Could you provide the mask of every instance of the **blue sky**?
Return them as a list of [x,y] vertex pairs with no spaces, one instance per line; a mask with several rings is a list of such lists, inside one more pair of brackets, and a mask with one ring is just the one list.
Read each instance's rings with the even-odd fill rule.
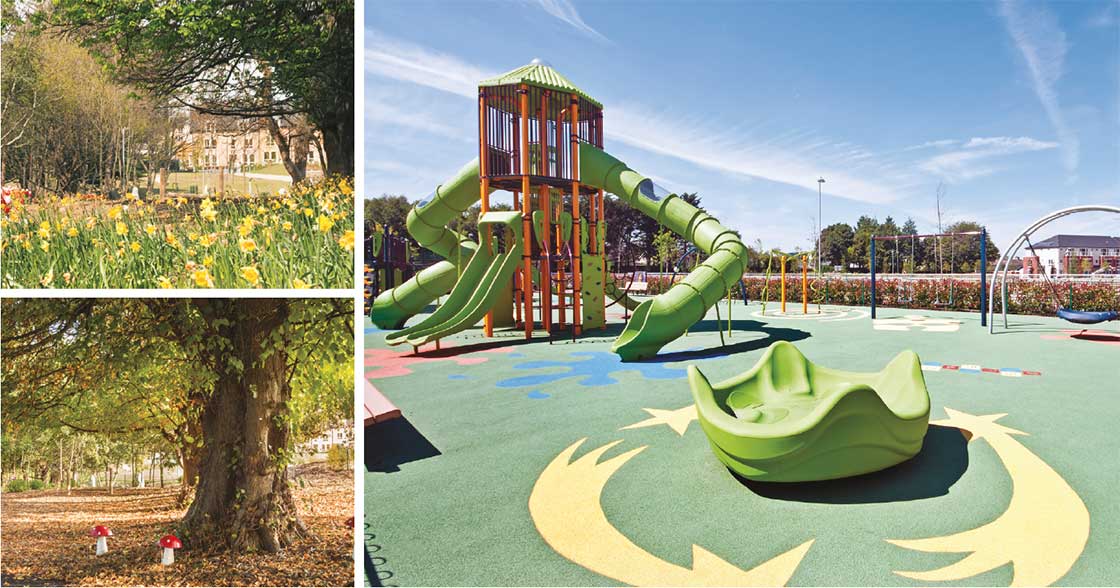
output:
[[[1020,228],[1053,209],[1085,203],[1120,204],[1120,2],[873,2],[641,3],[528,0],[504,2],[381,2],[365,5],[365,182],[367,194],[401,193],[420,200],[477,153],[477,81],[541,58],[604,104],[605,149],[672,191],[699,191],[706,209],[753,242],[759,238],[766,247],[809,248],[817,210],[817,176],[825,177],[823,223],[854,222],[859,215],[913,217],[923,233],[936,230],[934,195],[939,181],[947,185],[943,222],[967,219],[986,223],[1001,246]],[[1045,230],[1120,235],[1120,218],[1101,214],[1072,217]]]

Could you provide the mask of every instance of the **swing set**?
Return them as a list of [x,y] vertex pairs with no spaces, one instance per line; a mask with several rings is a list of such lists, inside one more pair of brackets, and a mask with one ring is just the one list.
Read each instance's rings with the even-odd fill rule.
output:
[[[894,250],[888,249],[887,268],[894,274],[902,274],[909,278],[915,277],[918,258],[917,253],[919,244],[926,239],[936,239],[935,259],[929,260],[936,264],[940,275],[945,269],[941,240],[948,237],[950,242],[949,273],[954,275],[957,271],[955,243],[959,237],[979,236],[979,264],[981,326],[987,326],[987,236],[986,229],[975,231],[950,233],[872,236],[870,240],[870,318],[877,319],[877,298],[878,274],[877,241],[894,242]],[[954,281],[950,278],[946,291],[946,300],[941,298],[942,291],[939,281],[935,282],[933,306],[940,307],[951,307],[954,303]],[[905,294],[898,297],[898,302],[909,308],[915,303],[915,281],[908,279],[903,286]],[[899,243],[910,241],[910,259],[909,266],[903,261],[902,254],[904,250]]]
[[[810,289],[817,293],[816,283],[820,277],[814,277],[812,287],[808,280],[808,255],[799,255],[801,266],[802,315],[817,314],[821,313],[820,297],[815,295],[817,308],[812,314],[808,310],[808,294]],[[787,288],[787,264],[792,256],[780,255],[780,313],[786,316]],[[768,262],[765,282],[762,294],[762,315],[766,316],[766,307],[768,303],[769,288],[774,254],[771,252]]]

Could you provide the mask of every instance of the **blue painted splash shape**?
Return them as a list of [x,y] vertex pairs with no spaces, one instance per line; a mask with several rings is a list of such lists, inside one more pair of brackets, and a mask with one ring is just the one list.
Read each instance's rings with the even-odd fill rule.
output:
[[382,329],[375,327],[365,327],[364,332],[366,335],[379,332],[382,332]]
[[544,393],[537,390],[528,393],[526,397],[533,399],[542,399],[549,398],[551,394]]
[[623,363],[620,357],[613,353],[598,351],[579,351],[568,354],[576,358],[588,358],[569,361],[543,360],[525,362],[515,365],[513,369],[526,370],[534,370],[556,368],[567,368],[560,372],[528,375],[497,381],[496,386],[506,388],[541,385],[570,378],[579,378],[578,384],[585,387],[604,386],[619,383],[611,374],[617,372],[637,372],[646,379],[680,379],[686,376],[685,369],[669,368],[659,363]]
[[524,353],[514,352],[507,354],[508,359],[509,358],[519,358],[524,357]]
[[452,375],[448,375],[448,379],[455,380],[465,380],[469,379],[469,377],[465,375],[457,374],[450,374]]

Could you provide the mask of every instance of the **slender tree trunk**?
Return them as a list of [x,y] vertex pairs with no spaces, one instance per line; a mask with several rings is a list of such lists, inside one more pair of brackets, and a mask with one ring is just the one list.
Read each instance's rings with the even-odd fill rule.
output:
[[270,134],[277,146],[283,164],[294,184],[301,182],[306,178],[307,157],[309,148],[310,130],[306,123],[294,123],[289,135],[285,136],[280,127],[276,117],[266,117],[265,120]]
[[224,546],[234,551],[259,550],[274,552],[309,534],[298,515],[286,474],[286,464],[275,457],[288,445],[286,421],[290,389],[286,380],[287,356],[282,348],[265,350],[273,334],[287,319],[287,302],[283,300],[249,299],[226,301],[213,299],[196,302],[205,306],[203,314],[215,319],[225,319],[231,322],[219,330],[233,345],[233,354],[245,368],[240,371],[229,366],[220,371],[213,392],[202,414],[203,448],[195,497],[181,524],[182,535],[194,545]]

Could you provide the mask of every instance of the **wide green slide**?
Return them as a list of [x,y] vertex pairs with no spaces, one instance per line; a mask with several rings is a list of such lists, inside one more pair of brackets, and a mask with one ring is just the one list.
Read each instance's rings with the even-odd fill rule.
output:
[[[417,346],[448,336],[474,326],[491,309],[504,290],[508,289],[514,272],[522,258],[522,214],[518,212],[489,212],[482,215],[478,222],[480,235],[488,226],[495,242],[502,230],[506,230],[504,241],[506,245],[504,253],[491,253],[486,246],[478,248],[465,268],[447,299],[430,315],[416,325],[391,334],[385,339],[390,346],[405,343]],[[496,242],[489,249],[497,249]]]
[[709,308],[721,300],[741,278],[747,263],[747,249],[736,234],[723,226],[713,217],[654,184],[652,180],[636,172],[614,157],[590,144],[580,143],[580,176],[583,183],[617,195],[629,204],[695,245],[709,256],[680,282],[666,292],[638,305],[627,325],[610,349],[626,361],[654,357],[664,345],[683,335],[688,328],[703,318]]
[[478,158],[464,166],[449,180],[437,188],[429,198],[415,205],[409,213],[406,223],[408,232],[419,244],[446,259],[422,270],[401,285],[381,293],[371,304],[370,318],[377,327],[384,329],[400,329],[409,318],[418,313],[438,297],[451,291],[459,277],[459,268],[468,265],[477,247],[474,241],[447,228],[447,224],[480,199]]
[[792,482],[834,479],[881,470],[911,458],[920,451],[928,426],[930,402],[917,354],[904,350],[879,372],[861,373],[842,371],[812,364],[793,344],[782,341],[772,344],[753,368],[713,387],[696,366],[689,365],[688,376],[700,423],[717,458],[738,475],[757,481]]

